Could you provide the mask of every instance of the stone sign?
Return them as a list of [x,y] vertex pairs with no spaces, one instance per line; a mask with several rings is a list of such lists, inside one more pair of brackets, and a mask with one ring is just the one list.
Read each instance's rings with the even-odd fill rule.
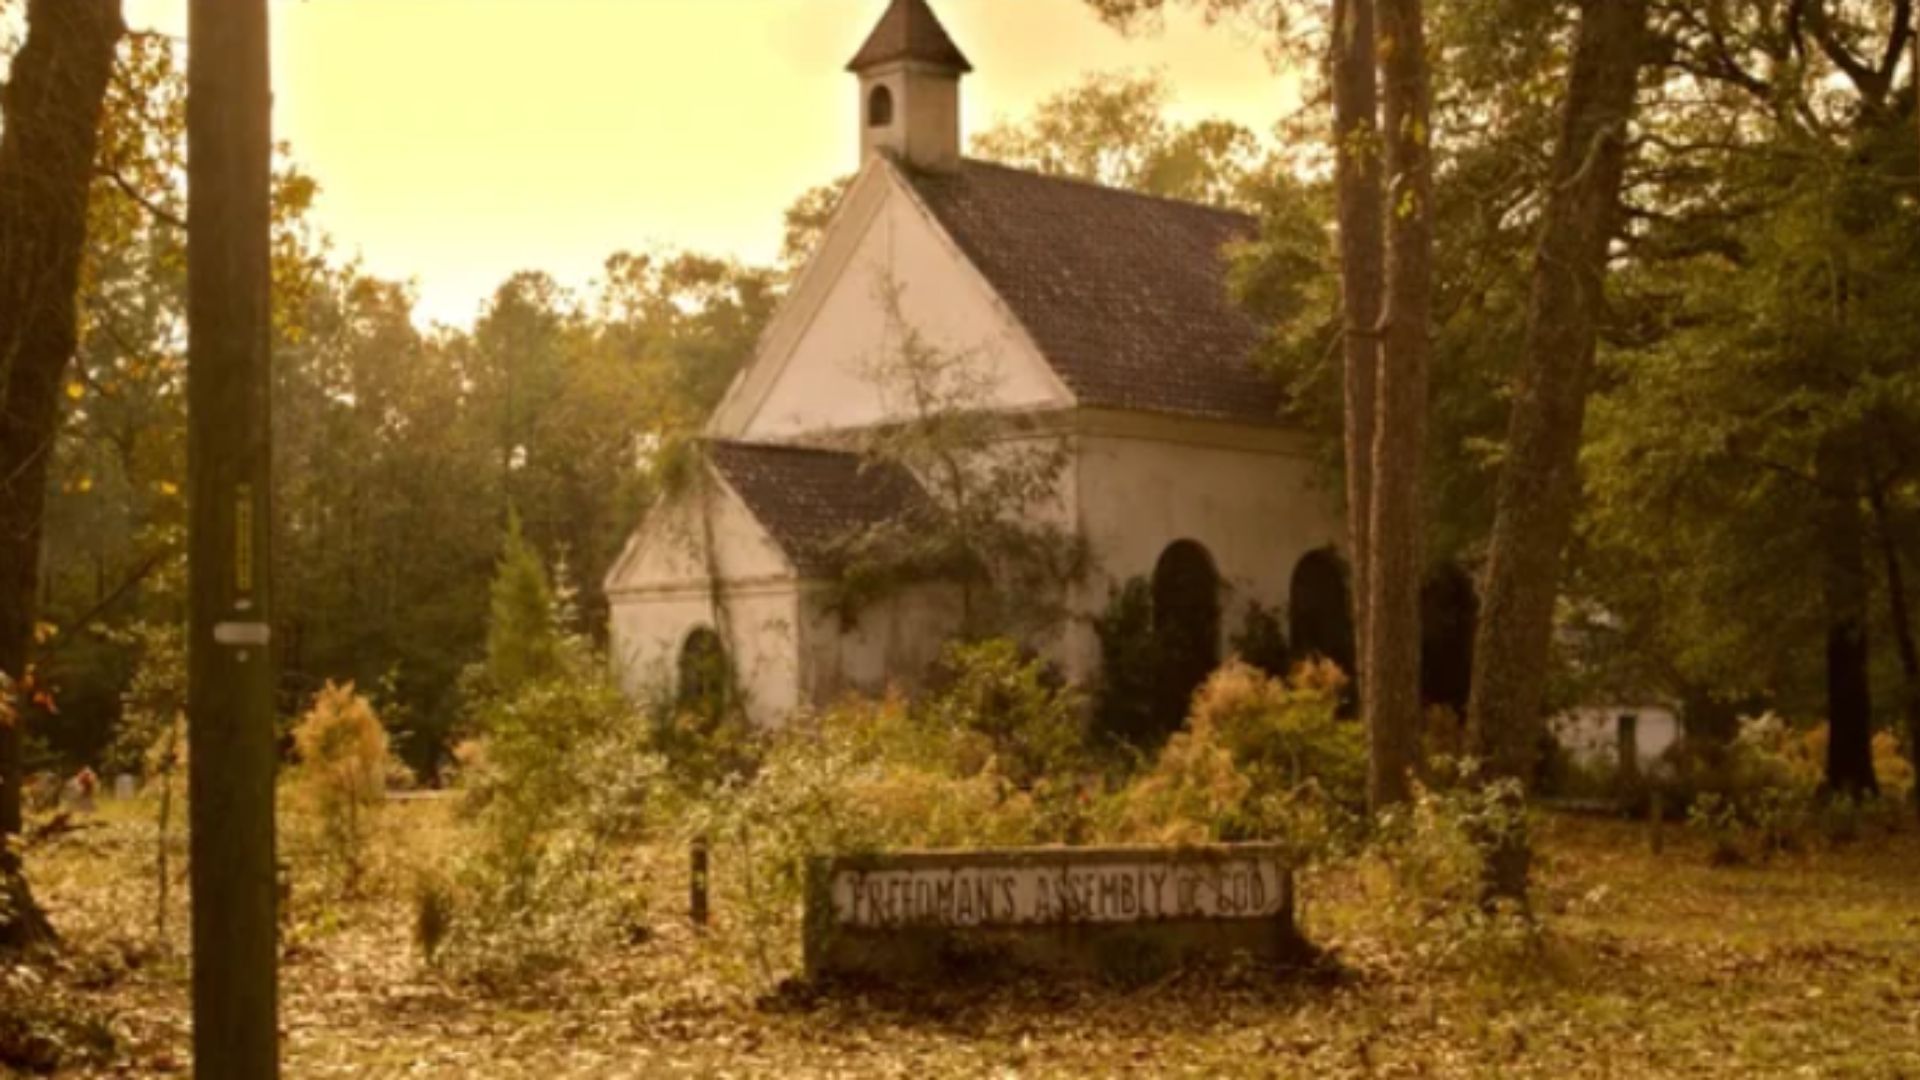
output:
[[963,852],[917,852],[820,860],[811,867],[807,917],[807,964],[811,977],[945,977],[969,968],[1065,970],[1122,977],[1147,976],[1200,960],[1219,961],[1236,954],[1275,964],[1301,958],[1307,951],[1293,924],[1290,869],[1283,849],[1269,844],[1171,848],[1051,848]]

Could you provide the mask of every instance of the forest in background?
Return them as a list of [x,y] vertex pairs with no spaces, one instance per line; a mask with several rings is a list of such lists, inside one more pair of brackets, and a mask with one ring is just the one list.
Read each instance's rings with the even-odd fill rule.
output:
[[[1730,732],[1733,715],[1773,708],[1810,723],[1826,712],[1835,621],[1857,622],[1874,726],[1920,715],[1920,673],[1906,581],[1916,546],[1920,237],[1911,79],[1896,79],[1907,38],[1898,11],[1843,4],[1814,24],[1784,18],[1795,6],[1653,4],[1657,59],[1647,67],[1582,464],[1585,485],[1556,636],[1556,701],[1598,696],[1684,702],[1691,722]],[[489,579],[512,506],[547,563],[578,589],[581,626],[604,632],[600,577],[650,500],[663,447],[699,428],[825,223],[844,180],[803,194],[792,207],[782,264],[756,268],[693,253],[612,254],[601,281],[577,294],[532,271],[505,281],[470,328],[416,326],[406,286],[365,276],[310,221],[318,190],[288,146],[275,186],[276,539],[286,711],[291,716],[328,678],[374,690],[406,761],[430,777],[460,729],[460,675],[482,655]],[[29,718],[39,765],[107,765],[124,696],[149,642],[180,622],[184,446],[183,83],[176,42],[132,34],[115,65],[91,205],[80,358],[71,371],[49,498],[35,681],[46,707]],[[1573,30],[1550,5],[1437,5],[1431,13],[1436,144],[1434,352],[1424,491],[1429,561],[1479,567],[1486,555],[1549,151]],[[1267,358],[1340,483],[1337,260],[1327,244],[1333,200],[1318,102],[1262,134],[1219,120],[1180,125],[1164,118],[1173,89],[1151,73],[1091,75],[1024,118],[978,134],[976,155],[1262,215],[1262,238],[1237,254],[1241,300],[1275,328]],[[1312,21],[1283,23],[1279,52],[1297,59],[1321,31]],[[1243,0],[1211,7],[1222,18],[1288,9]],[[1158,3],[1096,4],[1118,20],[1150,15]]]
[[[272,225],[282,753],[259,726],[261,872],[251,946],[228,948],[221,892],[179,871],[236,870],[206,839],[240,832],[205,784],[236,779],[200,705],[182,742],[180,78],[169,40],[119,34],[115,1],[33,0],[33,23],[87,55],[110,104],[95,157],[92,114],[19,105],[53,52],[17,52],[0,179],[65,177],[66,203],[39,205],[0,182],[0,282],[30,281],[39,233],[89,240],[77,304],[0,307],[8,382],[0,545],[38,544],[41,463],[49,461],[46,575],[15,575],[5,656],[23,694],[0,696],[8,775],[18,699],[41,767],[142,771],[145,789],[104,799],[89,774],[35,786],[26,821],[0,801],[0,911],[25,949],[0,961],[0,1067],[177,1072],[187,1058],[188,976],[251,969],[286,985],[286,1059],[298,1069],[601,1074],[612,1060],[686,1071],[739,1070],[1103,1073],[1183,1062],[1210,1072],[1509,1074],[1909,1075],[1920,1058],[1910,760],[1920,739],[1920,655],[1910,623],[1920,281],[1920,83],[1911,0],[1594,0],[1550,6],[1516,0],[1089,0],[1126,26],[1186,1],[1218,20],[1254,16],[1283,58],[1327,57],[1331,88],[1267,139],[1228,124],[1166,121],[1171,88],[1152,76],[1096,75],[976,141],[977,153],[1043,170],[1257,213],[1259,238],[1233,252],[1236,295],[1272,331],[1264,355],[1338,491],[1372,483],[1371,557],[1355,555],[1360,690],[1332,663],[1293,663],[1279,624],[1205,678],[1171,731],[1103,727],[1116,686],[1072,687],[1015,641],[982,628],[949,645],[922,694],[848,698],[773,730],[743,729],[724,643],[684,649],[674,692],[631,702],[610,677],[598,576],[634,519],[677,479],[681,453],[821,231],[841,185],[808,191],[794,206],[783,265],[756,269],[674,252],[610,257],[603,282],[573,293],[534,273],[507,280],[471,328],[417,328],[406,288],[365,277],[311,223],[318,190],[283,149]],[[1280,845],[1300,890],[1292,915],[1317,949],[1298,966],[1170,971],[1155,950],[1123,950],[1098,985],[1034,983],[894,999],[798,981],[807,868],[821,856],[893,850],[1247,842]],[[1680,703],[1685,739],[1644,772],[1604,756],[1546,783],[1501,756],[1555,705],[1585,700]],[[1487,597],[1476,641],[1468,719],[1421,707],[1420,574],[1449,566],[1478,571]],[[967,424],[947,411],[874,441],[900,461]],[[15,149],[53,116],[89,144],[55,164]],[[1030,593],[1011,563],[965,557],[964,587]],[[1502,557],[1518,550],[1537,627],[1501,605]],[[917,521],[962,528],[961,556],[994,552],[950,504]],[[395,798],[392,788],[436,775],[452,749],[454,792]],[[1378,412],[1355,411],[1354,372],[1377,375]],[[1378,424],[1371,459],[1354,453],[1356,415]],[[53,438],[19,437],[18,417],[58,419]],[[1163,648],[1150,597],[1139,647]],[[1506,723],[1481,724],[1482,697],[1504,702]]]

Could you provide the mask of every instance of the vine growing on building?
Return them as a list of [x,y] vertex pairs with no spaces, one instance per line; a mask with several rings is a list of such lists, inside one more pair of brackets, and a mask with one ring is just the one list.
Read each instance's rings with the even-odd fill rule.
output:
[[838,545],[842,568],[830,601],[844,619],[854,620],[862,609],[907,587],[940,582],[958,589],[963,636],[1019,635],[1057,622],[1065,607],[1068,588],[1086,574],[1090,558],[1084,541],[1066,525],[1061,499],[1063,479],[1074,456],[1071,438],[1038,429],[993,407],[998,372],[977,350],[949,350],[936,345],[904,316],[902,284],[884,276],[875,291],[886,320],[886,345],[867,361],[863,374],[877,387],[889,412],[905,419],[865,431],[856,447],[874,468],[900,468],[918,480],[927,497],[895,519],[849,532]]

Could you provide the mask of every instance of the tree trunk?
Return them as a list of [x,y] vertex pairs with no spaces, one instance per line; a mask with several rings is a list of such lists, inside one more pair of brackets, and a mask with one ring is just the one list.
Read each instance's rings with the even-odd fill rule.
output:
[[[1368,635],[1374,426],[1380,349],[1379,333],[1384,227],[1375,49],[1376,34],[1374,0],[1334,0],[1330,78],[1333,96],[1337,194],[1344,319],[1344,421],[1347,511],[1350,555],[1354,576],[1351,598],[1353,624],[1363,653]],[[1364,699],[1365,678],[1359,670],[1350,673]]]
[[1869,589],[1862,521],[1850,454],[1831,438],[1817,451],[1816,474],[1821,488],[1822,596],[1827,625],[1826,658],[1829,732],[1826,793],[1858,798],[1878,792],[1872,759],[1872,717],[1867,630]]
[[189,801],[195,1075],[268,1079],[277,1075],[277,866],[274,847],[275,738],[270,545],[270,190],[271,142],[267,0],[192,0],[189,9],[188,449],[190,618],[188,640]]
[[[5,125],[0,137],[0,671],[21,678],[29,661],[37,609],[43,510],[63,376],[77,345],[78,291],[100,117],[117,42],[123,30],[118,0],[31,0],[27,7],[28,29],[0,103]],[[31,900],[13,844],[23,825],[25,702],[15,723],[0,725],[0,887],[14,916],[0,915],[0,945],[23,945],[47,938],[49,928]]]
[[1604,284],[1609,243],[1614,232],[1647,15],[1645,0],[1585,0],[1582,7],[1561,127],[1549,177],[1548,199],[1537,249],[1520,379],[1510,414],[1507,457],[1500,479],[1476,645],[1468,721],[1470,748],[1494,777],[1527,780],[1534,771],[1562,553],[1571,529],[1578,489],[1577,460],[1600,320],[1605,308]]
[[1377,50],[1382,66],[1386,174],[1389,178],[1383,328],[1374,438],[1367,625],[1360,666],[1367,680],[1366,709],[1370,733],[1369,797],[1374,809],[1405,801],[1410,793],[1410,771],[1417,765],[1423,716],[1420,697],[1420,601],[1423,561],[1422,453],[1425,440],[1432,287],[1432,167],[1430,149],[1430,95],[1422,0],[1380,0]]
[[1904,568],[1892,530],[1884,492],[1876,488],[1870,500],[1885,567],[1891,621],[1903,674],[1902,705],[1907,728],[1909,760],[1913,766],[1916,780],[1909,795],[1916,811],[1920,813],[1920,644],[1916,643],[1910,607],[1906,590]]

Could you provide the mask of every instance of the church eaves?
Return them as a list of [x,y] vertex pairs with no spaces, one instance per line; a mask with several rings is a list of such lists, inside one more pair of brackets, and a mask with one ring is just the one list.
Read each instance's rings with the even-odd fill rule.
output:
[[844,543],[858,532],[905,520],[926,510],[928,496],[918,482],[901,467],[869,461],[855,453],[782,445],[713,440],[706,443],[709,460],[804,577],[831,577],[839,572]]

